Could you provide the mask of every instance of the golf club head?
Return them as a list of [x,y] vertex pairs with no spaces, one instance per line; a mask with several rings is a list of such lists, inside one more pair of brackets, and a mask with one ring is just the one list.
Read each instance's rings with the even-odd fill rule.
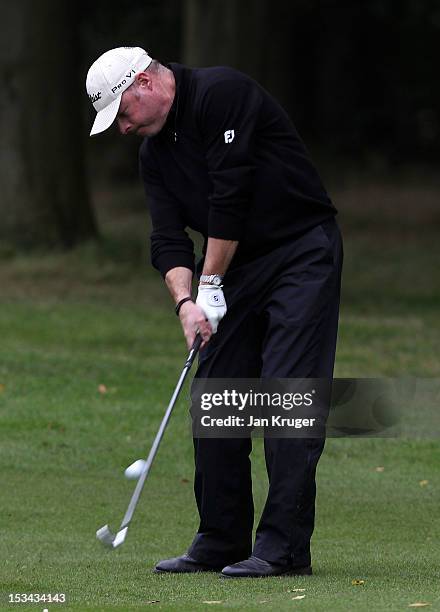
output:
[[122,544],[125,540],[128,528],[128,526],[117,532],[113,542],[113,548],[116,548]]
[[128,526],[118,531],[116,535],[113,535],[108,526],[109,525],[105,525],[96,532],[97,538],[107,547],[114,549],[121,545],[125,540],[128,528]]
[[97,539],[101,541],[101,543],[107,547],[113,548],[115,537],[111,532],[107,524],[101,528],[97,530],[96,535]]

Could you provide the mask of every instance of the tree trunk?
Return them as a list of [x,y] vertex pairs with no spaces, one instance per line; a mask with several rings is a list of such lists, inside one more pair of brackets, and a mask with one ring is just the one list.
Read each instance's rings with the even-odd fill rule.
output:
[[86,187],[83,146],[85,131],[81,126],[81,113],[80,96],[84,96],[84,83],[79,80],[77,66],[79,54],[76,3],[56,0],[15,0],[2,5],[3,28],[0,43],[0,69],[2,88],[0,122],[3,143],[0,152],[1,213],[0,240],[19,247],[46,246],[71,247],[79,242],[96,236],[97,230]]
[[289,0],[191,0],[185,1],[184,49],[184,61],[191,66],[229,65],[243,71],[253,77],[269,90],[288,111],[292,106],[292,100],[294,85],[292,65],[293,47],[291,33],[295,10],[295,5]]
[[229,0],[225,3],[218,0],[186,0],[185,5],[184,24],[184,58],[186,63],[192,66],[235,65],[237,57],[237,24],[238,0]]

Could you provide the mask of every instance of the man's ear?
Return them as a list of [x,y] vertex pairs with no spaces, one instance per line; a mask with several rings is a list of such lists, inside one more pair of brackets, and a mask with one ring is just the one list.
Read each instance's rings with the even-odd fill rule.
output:
[[138,87],[146,88],[151,89],[152,87],[152,82],[151,75],[144,71],[145,72],[139,72],[135,77],[135,81]]

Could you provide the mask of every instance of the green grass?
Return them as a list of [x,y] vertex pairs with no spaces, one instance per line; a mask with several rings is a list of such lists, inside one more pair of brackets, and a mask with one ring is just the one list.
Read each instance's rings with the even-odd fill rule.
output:
[[[145,214],[134,209],[124,213],[99,209],[104,238],[100,247],[86,246],[68,254],[21,256],[0,262],[1,307],[0,312],[0,518],[0,609],[55,609],[55,604],[8,605],[8,593],[66,593],[68,602],[62,609],[133,610],[152,605],[161,610],[263,609],[322,611],[405,610],[413,602],[430,602],[429,610],[440,610],[440,472],[440,448],[436,439],[329,439],[319,467],[316,531],[313,540],[314,577],[232,581],[222,581],[215,575],[157,576],[150,570],[159,559],[182,553],[190,542],[197,526],[192,490],[192,444],[189,430],[187,390],[181,395],[124,546],[110,553],[95,540],[95,529],[107,522],[115,529],[121,520],[134,485],[123,478],[123,469],[134,459],[145,455],[155,434],[186,353],[171,302],[157,274],[148,270],[144,237],[147,233]],[[395,229],[392,221],[372,227],[352,205],[353,189],[346,198],[340,194],[345,240],[344,287],[336,371],[337,376],[396,376],[439,377],[440,331],[438,268],[440,246],[424,214]],[[256,440],[253,456],[254,490],[257,514],[264,502],[267,486],[260,440]]]

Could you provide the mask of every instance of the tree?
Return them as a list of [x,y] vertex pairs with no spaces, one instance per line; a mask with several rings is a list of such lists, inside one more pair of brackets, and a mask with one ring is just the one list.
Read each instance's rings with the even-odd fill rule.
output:
[[256,78],[261,77],[262,61],[264,50],[261,43],[264,41],[265,21],[267,10],[267,0],[231,0],[224,2],[217,0],[186,0],[184,15],[184,54],[185,62],[194,66],[229,65],[246,71]]
[[286,107],[290,106],[292,99],[292,53],[291,30],[295,12],[290,0],[230,0],[226,2],[219,0],[186,0],[185,6],[184,41],[184,58],[186,63],[193,66],[230,65],[249,74],[264,86]]
[[97,230],[87,191],[85,176],[80,96],[84,94],[84,84],[79,81],[77,68],[79,57],[76,3],[53,0],[16,0],[3,3],[0,65],[2,89],[0,120],[2,143],[0,151],[0,181],[2,188],[0,203],[1,220],[0,231],[1,240],[20,247],[45,246],[71,247],[81,241],[95,237]]

